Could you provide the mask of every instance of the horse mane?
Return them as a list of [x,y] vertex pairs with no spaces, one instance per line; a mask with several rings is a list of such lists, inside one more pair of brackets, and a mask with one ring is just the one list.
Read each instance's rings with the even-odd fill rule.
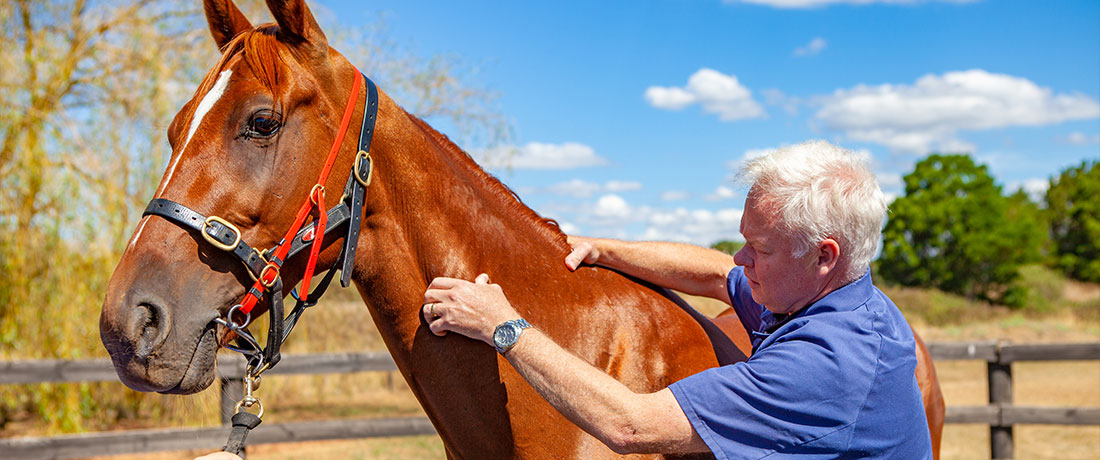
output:
[[431,140],[460,164],[467,168],[471,172],[474,179],[485,188],[495,193],[508,208],[530,222],[539,233],[562,247],[567,247],[566,237],[556,220],[543,217],[522,202],[521,198],[510,188],[494,176],[486,171],[466,152],[452,142],[449,137],[439,132],[430,125],[415,115],[406,112],[409,117],[420,130]]

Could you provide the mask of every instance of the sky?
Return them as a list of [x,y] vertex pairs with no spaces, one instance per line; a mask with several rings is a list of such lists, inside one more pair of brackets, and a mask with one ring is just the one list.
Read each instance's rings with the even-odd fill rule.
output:
[[[482,163],[543,216],[556,219],[567,233],[641,240],[671,240],[707,245],[722,239],[742,240],[738,230],[746,189],[737,180],[737,168],[744,159],[812,139],[824,139],[867,156],[888,199],[903,194],[901,178],[930,152],[969,152],[1008,192],[1021,188],[1039,197],[1051,177],[1086,160],[1100,160],[1100,1],[914,0],[710,0],[564,1],[546,2],[313,0],[347,27],[380,21],[388,27],[387,37],[422,56],[452,55],[477,71],[465,80],[498,94],[497,107],[513,127],[511,167]],[[477,158],[494,158],[485,146],[461,145]]]

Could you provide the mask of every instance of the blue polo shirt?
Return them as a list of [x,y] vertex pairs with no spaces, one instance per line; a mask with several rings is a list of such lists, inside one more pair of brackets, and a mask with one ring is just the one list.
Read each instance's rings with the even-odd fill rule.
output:
[[920,392],[914,374],[916,365],[914,336],[906,321],[892,301],[873,285],[869,273],[787,318],[778,318],[753,299],[742,267],[736,267],[728,274],[727,285],[733,305],[753,340],[754,354],[745,362],[710,369],[669,386],[690,422],[718,459],[816,459],[859,458],[919,460],[932,458],[930,437]]

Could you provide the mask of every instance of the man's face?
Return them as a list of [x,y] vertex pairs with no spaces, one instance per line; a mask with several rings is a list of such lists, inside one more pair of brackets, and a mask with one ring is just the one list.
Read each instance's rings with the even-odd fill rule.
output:
[[744,273],[749,282],[753,299],[776,314],[784,314],[796,311],[820,297],[824,288],[817,262],[819,251],[813,248],[801,257],[794,257],[795,242],[793,237],[777,228],[777,219],[773,212],[760,204],[754,193],[750,193],[746,203],[746,208],[741,220],[740,230],[747,242],[735,255],[735,263],[744,267]]

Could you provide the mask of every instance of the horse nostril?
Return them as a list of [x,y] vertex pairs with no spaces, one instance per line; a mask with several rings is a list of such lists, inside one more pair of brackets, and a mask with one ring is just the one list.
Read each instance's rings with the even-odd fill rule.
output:
[[139,359],[146,359],[163,341],[166,332],[165,317],[163,308],[149,303],[140,303],[134,309],[129,322],[128,335],[133,338],[134,352],[135,357]]

